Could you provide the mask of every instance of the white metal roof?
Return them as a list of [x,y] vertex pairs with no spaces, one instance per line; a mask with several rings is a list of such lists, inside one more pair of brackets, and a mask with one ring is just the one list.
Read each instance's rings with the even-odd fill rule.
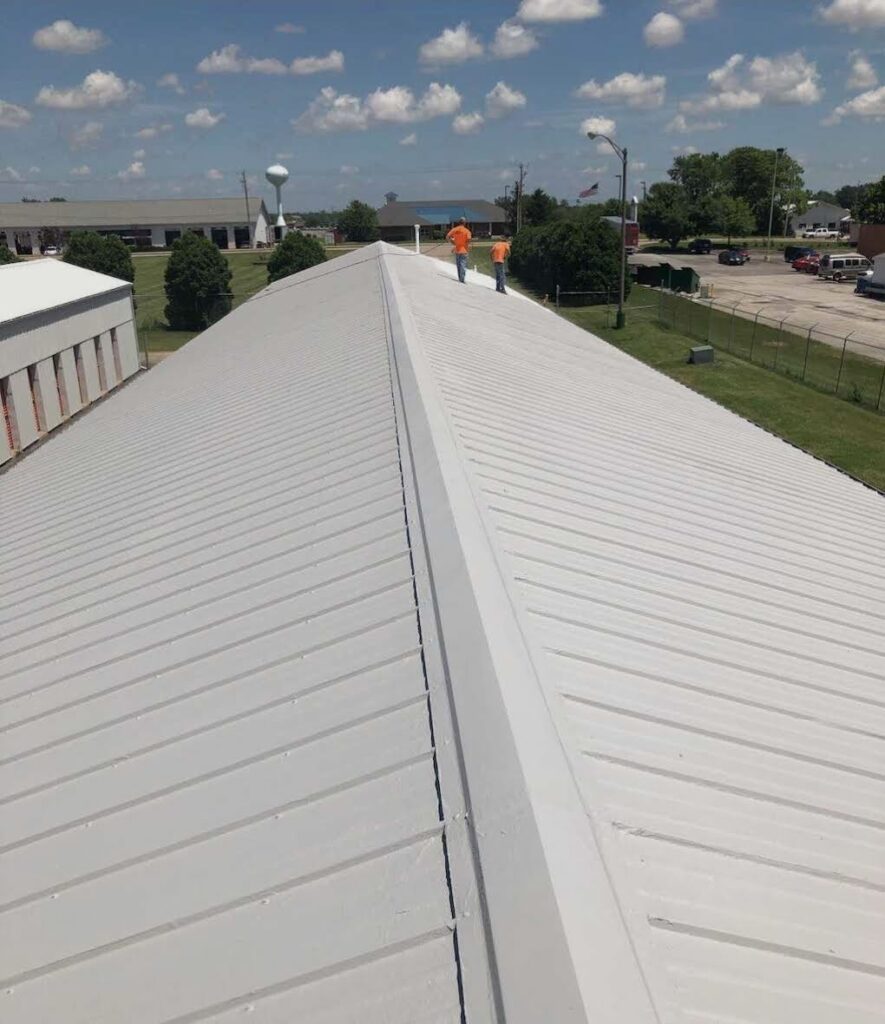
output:
[[379,244],[274,285],[2,477],[2,677],[0,1000],[14,1021],[227,1021],[250,1009],[260,1021],[415,1021],[602,1022],[879,1024],[885,999],[885,700],[885,530],[881,497],[526,300],[456,283],[448,266]]
[[66,305],[80,300],[131,287],[129,282],[69,264],[57,259],[45,258],[0,265],[0,324]]

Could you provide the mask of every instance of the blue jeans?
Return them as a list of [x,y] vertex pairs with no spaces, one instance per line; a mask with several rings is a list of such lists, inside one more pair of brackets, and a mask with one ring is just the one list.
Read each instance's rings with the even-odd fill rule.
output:
[[495,262],[496,291],[503,293],[505,293],[505,286],[506,280],[505,265],[503,261],[501,262]]
[[466,277],[468,254],[464,253],[462,254],[458,253],[455,256],[458,278],[461,283],[465,283]]

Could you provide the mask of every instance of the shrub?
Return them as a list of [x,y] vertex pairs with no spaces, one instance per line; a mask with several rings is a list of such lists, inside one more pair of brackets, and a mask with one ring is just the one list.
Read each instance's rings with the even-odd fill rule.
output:
[[353,200],[339,216],[338,223],[339,228],[350,242],[368,242],[379,238],[377,214],[374,208],[357,200]]
[[94,231],[73,232],[69,239],[63,257],[65,262],[130,282],[134,282],[134,269],[129,249],[118,236],[113,235],[103,236]]
[[17,254],[4,245],[0,245],[0,265],[11,263],[20,262],[20,260]]
[[318,239],[298,232],[292,232],[287,235],[281,243],[276,246],[267,262],[269,284],[326,261],[325,247]]
[[[563,291],[616,292],[620,278],[620,234],[608,221],[588,217],[575,221],[525,228],[516,235],[512,244],[510,267],[514,275],[531,289],[549,295],[555,294],[557,284]],[[605,302],[605,294],[590,298],[592,302]],[[629,294],[630,280],[628,275],[625,285],[625,295]]]
[[232,272],[227,261],[215,244],[208,239],[192,232],[187,232],[174,242],[165,272],[165,289],[167,300],[165,315],[169,328],[179,330],[202,330],[229,312],[231,308],[230,288]]

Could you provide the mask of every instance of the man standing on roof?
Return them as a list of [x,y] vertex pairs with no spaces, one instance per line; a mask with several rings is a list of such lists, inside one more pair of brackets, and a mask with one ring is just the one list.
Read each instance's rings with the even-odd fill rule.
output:
[[471,231],[466,227],[467,222],[465,217],[461,217],[456,225],[446,234],[446,239],[452,243],[454,247],[455,259],[459,281],[466,284],[466,275],[469,246],[472,236]]
[[496,285],[496,291],[503,294],[506,294],[505,284],[506,280],[505,263],[510,254],[510,236],[505,234],[502,239],[494,244],[491,248],[491,258],[495,269]]

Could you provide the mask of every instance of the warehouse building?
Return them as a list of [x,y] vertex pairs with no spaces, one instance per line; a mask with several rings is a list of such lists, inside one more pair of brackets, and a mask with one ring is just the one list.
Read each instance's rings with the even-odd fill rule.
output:
[[263,199],[250,197],[248,205],[243,197],[208,199],[165,199],[0,203],[0,243],[21,255],[38,254],[48,245],[61,244],[71,232],[86,230],[118,235],[129,245],[139,248],[167,248],[187,230],[202,234],[224,249],[244,248],[267,244],[269,218]]
[[42,259],[0,266],[0,403],[3,407],[0,428],[0,465],[7,462],[87,406],[114,389],[140,369],[130,283],[51,259]]
[[451,226],[464,216],[470,229],[476,237],[489,237],[507,231],[507,215],[503,209],[488,201],[479,199],[461,200],[421,200],[409,201],[399,200],[394,193],[388,193],[386,204],[377,210],[380,237],[387,242],[414,238],[414,225],[420,225],[422,238],[443,237]]
[[815,229],[835,230],[848,235],[850,219],[850,210],[843,208],[831,203],[820,201],[812,201],[803,213],[792,214],[789,219],[789,232],[798,237],[802,236],[803,232]]
[[4,1018],[17,1024],[184,1021],[346,1024],[679,1024],[685,1022],[880,1024],[885,1003],[884,679],[885,541],[883,497],[525,298],[501,295],[478,273],[460,287],[449,264],[379,243],[273,284],[4,476],[0,518],[0,696],[3,712],[0,974]]

